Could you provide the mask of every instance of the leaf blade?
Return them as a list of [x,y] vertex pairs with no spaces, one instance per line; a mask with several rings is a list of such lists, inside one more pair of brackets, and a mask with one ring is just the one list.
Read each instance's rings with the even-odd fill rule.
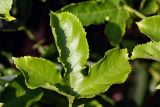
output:
[[160,54],[159,56],[160,48],[160,42],[149,42],[149,43],[136,46],[133,50],[131,58],[132,60],[138,58],[151,59],[159,61],[160,59]]
[[155,41],[160,41],[160,34],[159,36],[160,32],[159,30],[160,22],[160,16],[158,15],[154,16],[152,16],[145,19],[139,22],[137,22],[137,24],[141,32],[147,36],[152,40]]
[[120,43],[120,42],[122,39],[125,32],[126,24],[127,19],[129,18],[129,14],[128,11],[124,10],[120,5],[120,0],[106,0],[104,1],[90,1],[78,3],[73,3],[69,5],[68,5],[61,9],[61,11],[68,11],[76,15],[80,20],[84,26],[88,26],[94,24],[96,25],[101,24],[106,22],[104,21],[108,21],[105,28],[105,33],[111,44],[115,46]]
[[1,7],[0,5],[0,15],[3,15],[1,16],[0,17],[0,19],[4,19],[8,21],[16,20],[15,19],[15,18],[11,16],[10,16],[9,12],[11,8],[13,0],[1,0],[0,3]]
[[[131,70],[131,67],[128,61],[129,60],[127,52],[127,50],[121,50],[117,48],[107,51],[104,58],[91,67],[89,71],[89,75],[85,78],[84,79],[77,90],[80,95],[82,95],[79,97],[92,97],[107,90],[113,84],[119,83],[123,83],[126,79]],[[117,57],[118,55],[118,59]],[[119,71],[121,72],[118,72]]]
[[40,87],[47,87],[49,85],[53,85],[57,83],[61,83],[62,82],[62,78],[60,73],[61,72],[57,71],[56,65],[49,61],[42,58],[33,57],[27,56],[19,58],[13,58],[14,62],[14,63],[18,69],[22,72],[25,78],[26,85],[30,88],[33,89]]
[[110,17],[113,18],[106,24],[105,29],[105,33],[111,44],[114,46],[118,45],[121,41],[123,37],[123,36],[125,33],[126,25],[126,21],[127,21],[129,17],[129,13],[126,11],[122,9],[117,9],[117,11],[115,11],[113,15],[112,13]]
[[58,48],[59,55],[59,62],[61,62],[62,63],[64,67],[66,72],[65,75],[65,79],[67,80],[67,84],[72,87],[76,87],[77,83],[82,77],[81,70],[83,70],[85,68],[85,64],[87,60],[89,55],[89,51],[87,41],[85,35],[86,37],[86,34],[81,24],[77,18],[73,15],[71,13],[65,12],[58,14],[52,12],[50,13],[51,19],[50,19],[51,21],[50,26],[51,24],[53,34]]

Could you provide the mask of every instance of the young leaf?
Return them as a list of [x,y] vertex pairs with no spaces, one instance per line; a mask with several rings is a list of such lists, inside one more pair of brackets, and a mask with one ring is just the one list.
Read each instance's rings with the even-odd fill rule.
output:
[[84,69],[86,62],[87,58],[88,60],[89,51],[87,42],[86,38],[86,34],[79,20],[73,15],[67,12],[63,12],[59,14],[58,14],[51,12],[50,15],[50,26],[51,24],[53,34],[55,39],[59,54],[60,55],[59,60],[63,65],[65,69],[65,79],[67,80],[67,84],[72,87],[77,87],[75,86],[79,83],[78,82],[82,77],[81,71]]
[[62,79],[61,75],[59,71],[57,71],[56,65],[49,61],[41,58],[32,57],[28,56],[24,56],[26,57],[17,58],[13,58],[15,64],[18,69],[21,70],[25,78],[25,81],[27,86],[32,89],[40,87],[49,88],[51,88],[48,86],[53,86],[53,90],[57,91],[55,87],[54,86],[54,85],[58,83],[62,83]]
[[15,18],[11,16],[10,16],[9,12],[11,8],[13,0],[0,0],[0,19],[4,19],[10,21],[15,20]]
[[160,16],[158,15],[154,16],[152,16],[145,19],[139,22],[137,22],[137,24],[141,32],[148,36],[151,40],[156,41],[160,41],[160,32],[159,28],[160,24]]
[[78,3],[74,4],[74,3],[67,6],[61,9],[61,11],[68,11],[75,14],[80,20],[84,26],[87,26],[93,24],[100,24],[105,22],[105,20],[109,22],[106,26],[105,33],[109,39],[112,45],[116,45],[119,44],[123,36],[125,31],[125,27],[126,25],[125,23],[126,21],[129,17],[129,13],[123,9],[120,5],[120,0],[106,0],[102,2],[96,1],[90,1]]
[[113,84],[119,83],[123,83],[126,79],[131,70],[131,67],[128,61],[129,60],[127,50],[125,49],[119,50],[121,49],[116,48],[106,52],[106,53],[103,59],[98,62],[89,69],[89,73],[88,76],[84,77],[84,80],[80,83],[78,88],[77,89],[78,94],[79,92],[80,97],[92,97],[107,90]]
[[160,42],[149,42],[149,43],[141,45],[136,46],[133,51],[132,54],[131,59],[140,58],[151,59],[155,60],[160,61],[160,53],[159,55],[160,51]]

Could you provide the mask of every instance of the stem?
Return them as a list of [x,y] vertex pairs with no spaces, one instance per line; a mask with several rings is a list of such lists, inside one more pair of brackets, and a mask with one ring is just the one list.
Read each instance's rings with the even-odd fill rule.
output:
[[29,39],[33,40],[34,42],[35,38],[32,32],[29,30],[24,26],[23,26],[18,29],[21,30],[22,30],[28,35]]
[[26,29],[24,30],[25,32],[31,40],[35,40],[35,38],[33,34],[30,30]]
[[108,97],[104,94],[100,95],[100,97],[105,101],[109,103],[113,106],[115,106],[115,102],[110,98]]
[[69,97],[71,96],[68,97],[69,103],[69,107],[72,107],[72,105],[74,101],[74,97]]
[[142,19],[145,19],[146,17],[146,16],[136,10],[132,8],[127,5],[123,4],[125,5],[123,6],[125,10],[129,11],[129,12],[133,13],[137,16]]
[[146,1],[147,0],[142,0],[140,4],[140,9],[142,9],[143,8]]

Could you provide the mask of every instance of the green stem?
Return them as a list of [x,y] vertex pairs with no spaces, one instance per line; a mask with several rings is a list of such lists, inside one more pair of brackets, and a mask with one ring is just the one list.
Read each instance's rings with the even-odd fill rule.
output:
[[105,101],[109,103],[113,106],[115,105],[115,103],[112,99],[108,97],[104,94],[100,95],[100,97]]
[[28,35],[29,39],[33,40],[34,42],[35,38],[32,32],[24,26],[23,26],[18,29],[21,30],[22,30]]
[[123,4],[125,5],[123,6],[125,10],[129,11],[129,12],[133,13],[137,16],[142,19],[145,19],[146,17],[146,16],[136,10],[132,8],[127,5]]
[[72,107],[74,101],[74,97],[68,97],[69,103],[69,107]]
[[143,8],[146,1],[147,0],[142,0],[140,4],[140,9],[142,9]]

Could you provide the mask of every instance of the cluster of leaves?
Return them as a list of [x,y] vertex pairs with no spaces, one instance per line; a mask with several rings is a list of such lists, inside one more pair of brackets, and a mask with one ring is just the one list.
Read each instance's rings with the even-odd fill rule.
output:
[[[60,14],[50,13],[51,19],[51,24],[57,47],[60,55],[59,60],[63,65],[65,72],[62,76],[61,72],[57,70],[55,64],[43,59],[31,57],[13,58],[16,65],[23,73],[26,79],[27,86],[31,88],[43,87],[44,88],[51,89],[69,97],[69,98],[72,96],[78,98],[87,98],[92,97],[99,93],[106,91],[112,84],[124,82],[128,74],[131,70],[128,60],[127,50],[123,49],[122,50],[117,48],[111,50],[106,53],[103,59],[102,59],[94,65],[89,68],[89,71],[84,72],[88,74],[86,76],[81,72],[85,67],[86,61],[88,57],[89,51],[87,42],[85,38],[85,32],[77,18],[73,15],[65,12]],[[125,68],[122,66],[126,66]]]
[[[128,6],[130,3],[126,0],[91,0],[78,3],[72,3],[62,8],[56,12],[50,12],[50,25],[52,30],[59,56],[58,60],[62,65],[64,69],[58,69],[58,66],[54,63],[48,60],[41,58],[28,56],[17,58],[13,57],[14,63],[18,69],[22,72],[25,78],[26,87],[20,83],[18,79],[10,84],[9,88],[15,88],[17,93],[14,97],[16,96],[17,98],[9,101],[9,97],[7,100],[5,106],[8,107],[11,105],[20,106],[25,104],[26,107],[30,106],[35,102],[39,101],[42,97],[44,93],[42,91],[39,87],[55,91],[62,95],[66,96],[69,100],[69,106],[77,106],[75,100],[82,98],[91,98],[100,93],[107,91],[111,85],[124,82],[128,76],[131,70],[130,60],[134,60],[138,58],[149,59],[159,61],[160,55],[158,54],[160,50],[160,42],[159,31],[158,27],[160,26],[160,16],[156,15],[147,17],[142,14],[148,15],[156,14],[158,10],[158,0],[153,0],[149,1],[145,0],[141,2],[139,11],[144,14],[139,13],[138,11]],[[105,28],[104,32],[112,46],[116,47],[107,51],[102,59],[93,65],[87,70],[86,64],[89,56],[89,48],[86,37],[86,33],[84,30],[83,26],[96,25],[105,24]],[[127,49],[120,49],[119,44],[121,43],[126,30],[127,22],[134,14],[144,20],[136,23],[142,33],[151,39],[151,41],[145,44],[137,45],[133,50],[130,58],[128,55]],[[14,20],[14,18],[8,14],[11,7],[12,0],[7,0],[3,1],[6,6],[2,7],[0,13],[2,18],[6,20]],[[159,68],[157,62],[151,66],[153,68]],[[160,85],[159,84],[156,89],[160,89]],[[151,74],[155,74],[153,69]],[[26,89],[28,88],[35,89],[35,90]],[[158,77],[157,84],[160,80]],[[17,105],[13,104],[18,101]]]

